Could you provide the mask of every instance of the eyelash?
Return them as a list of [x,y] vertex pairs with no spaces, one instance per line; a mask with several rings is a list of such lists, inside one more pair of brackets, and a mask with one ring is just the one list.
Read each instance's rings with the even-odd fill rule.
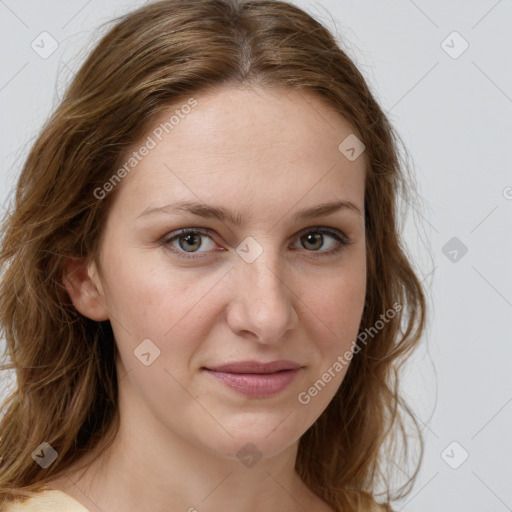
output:
[[[337,241],[337,245],[335,248],[328,251],[320,251],[306,250],[309,252],[316,252],[320,253],[317,257],[328,256],[333,255],[339,252],[344,248],[352,244],[353,242],[341,232],[321,227],[313,227],[301,232],[297,236],[299,239],[303,236],[310,233],[327,235],[332,237]],[[186,259],[192,259],[203,258],[206,252],[198,253],[194,257],[193,253],[187,253],[180,249],[175,248],[171,245],[173,241],[190,234],[198,234],[212,238],[209,230],[194,228],[186,228],[178,232],[171,237],[167,236],[161,239],[160,243],[173,252],[179,255],[179,257]],[[190,254],[190,256],[183,256],[183,254]]]

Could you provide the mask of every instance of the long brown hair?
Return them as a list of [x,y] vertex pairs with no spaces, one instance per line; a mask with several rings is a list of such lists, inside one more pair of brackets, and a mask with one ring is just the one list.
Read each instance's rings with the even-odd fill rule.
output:
[[[16,369],[17,385],[4,402],[0,431],[0,503],[33,495],[50,480],[66,474],[66,470],[93,449],[100,453],[111,444],[120,422],[117,405],[116,345],[109,321],[97,322],[82,316],[73,305],[62,282],[66,261],[71,255],[88,260],[96,259],[98,243],[117,189],[100,198],[93,192],[104,185],[122,162],[125,152],[136,143],[157,115],[184,98],[220,85],[240,86],[246,83],[312,92],[325,100],[349,121],[366,147],[365,209],[367,246],[367,296],[360,329],[373,334],[354,357],[336,395],[315,423],[300,439],[295,469],[306,484],[336,510],[350,512],[364,510],[375,501],[377,486],[384,487],[387,501],[409,494],[423,458],[423,437],[416,418],[398,391],[399,369],[418,344],[426,325],[426,298],[400,237],[398,199],[412,197],[413,184],[400,157],[398,135],[377,103],[363,77],[328,29],[298,7],[278,0],[167,0],[148,4],[117,19],[86,60],[29,153],[17,184],[14,204],[4,219],[0,260],[3,270],[0,292],[0,324],[10,362],[1,369]],[[406,483],[393,496],[385,461],[397,462],[400,441],[405,457],[409,455],[405,418],[411,419],[421,445],[418,466]],[[31,453],[45,441],[58,452],[58,459],[46,469],[35,463]],[[394,303],[401,306],[378,330],[374,327]]]

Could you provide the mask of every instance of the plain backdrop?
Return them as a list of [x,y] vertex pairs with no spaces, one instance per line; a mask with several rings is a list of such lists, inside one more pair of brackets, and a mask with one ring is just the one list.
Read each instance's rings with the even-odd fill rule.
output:
[[[347,1],[343,0],[301,1],[296,3],[329,27],[358,66],[407,147],[423,202],[409,206],[404,238],[418,272],[429,292],[429,327],[420,346],[404,372],[402,390],[422,427],[426,442],[425,460],[409,497],[394,504],[397,510],[408,512],[455,511],[512,511],[512,375],[512,269],[512,66],[512,0],[449,1],[439,0]],[[80,63],[99,36],[95,31],[101,23],[141,5],[144,1],[101,0],[0,0],[1,65],[0,70],[0,204],[5,204],[32,142]],[[4,394],[12,381],[12,375],[2,375],[0,393]]]

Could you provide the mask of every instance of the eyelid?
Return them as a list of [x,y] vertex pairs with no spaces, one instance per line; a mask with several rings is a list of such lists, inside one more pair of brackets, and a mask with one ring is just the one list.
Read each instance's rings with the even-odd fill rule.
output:
[[312,232],[326,234],[330,236],[338,235],[342,240],[348,244],[353,242],[351,240],[341,229],[337,228],[333,228],[326,226],[311,226],[306,228],[305,228],[297,233],[294,237],[300,237],[307,233]]

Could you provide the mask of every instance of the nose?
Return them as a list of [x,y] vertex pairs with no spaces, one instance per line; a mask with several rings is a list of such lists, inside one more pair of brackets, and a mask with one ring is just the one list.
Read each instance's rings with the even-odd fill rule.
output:
[[270,250],[265,250],[252,264],[242,260],[238,261],[231,273],[233,282],[232,295],[228,308],[227,319],[230,328],[236,335],[244,337],[251,337],[261,344],[270,345],[282,342],[283,335],[289,330],[295,329],[298,323],[298,315],[295,307],[298,299],[294,293],[289,273],[284,272],[284,265],[277,255],[273,255]]

